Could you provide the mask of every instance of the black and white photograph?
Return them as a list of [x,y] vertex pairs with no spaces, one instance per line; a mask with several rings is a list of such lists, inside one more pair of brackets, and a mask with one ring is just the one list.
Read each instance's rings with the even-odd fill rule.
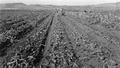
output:
[[120,0],[0,0],[0,68],[120,68]]

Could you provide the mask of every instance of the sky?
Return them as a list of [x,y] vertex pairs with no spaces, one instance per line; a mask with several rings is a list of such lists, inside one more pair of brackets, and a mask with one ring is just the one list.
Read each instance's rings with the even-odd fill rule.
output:
[[47,5],[45,4],[50,5],[90,5],[95,4],[108,3],[120,2],[120,0],[0,0],[0,3],[19,3],[32,4],[44,4]]

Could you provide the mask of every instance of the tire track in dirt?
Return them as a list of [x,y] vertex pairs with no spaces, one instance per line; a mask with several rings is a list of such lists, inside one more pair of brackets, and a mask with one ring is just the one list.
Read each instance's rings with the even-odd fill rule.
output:
[[[60,57],[61,54],[61,56],[65,56],[65,54],[69,53],[67,52],[72,53],[72,49],[75,47],[72,47],[72,41],[70,40],[68,32],[66,28],[69,28],[64,22],[61,18],[62,17],[58,15],[60,14],[56,14],[56,17],[55,15],[54,20],[52,26],[51,31],[49,35],[48,43],[47,47],[48,46],[46,50],[45,57],[46,58],[43,58],[48,60],[45,62],[49,64],[45,64],[45,65],[41,63],[41,67],[49,67],[53,68],[62,67],[63,66],[64,67],[68,67],[66,66],[70,64],[71,63],[67,60],[70,60],[70,57],[65,59],[62,57],[60,58],[62,59],[57,61],[55,58],[55,57],[58,58],[57,55],[58,53]],[[46,57],[51,57],[49,59]],[[63,62],[64,62],[65,63],[60,63]],[[62,60],[63,58],[63,61]],[[44,63],[44,60],[43,61]]]
[[[48,23],[47,25],[46,23],[46,29],[45,30],[44,37],[41,42],[42,46],[41,45],[39,51],[41,52],[38,54],[39,55],[35,57],[38,58],[38,60],[37,58],[35,62],[40,62],[41,61],[44,56],[44,54],[46,50],[45,50],[47,46],[48,45],[46,45],[49,32],[50,32],[51,26],[53,22],[54,15],[51,15],[49,20]],[[38,65],[37,63],[35,64],[39,66],[40,63]],[[45,25],[43,28],[44,30]]]

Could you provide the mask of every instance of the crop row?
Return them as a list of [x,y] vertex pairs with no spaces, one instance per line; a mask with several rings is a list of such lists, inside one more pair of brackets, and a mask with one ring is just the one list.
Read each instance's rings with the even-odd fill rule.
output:
[[[44,24],[40,26],[34,30],[34,33],[33,33],[24,40],[23,42],[17,44],[24,44],[24,46],[22,45],[20,45],[16,48],[15,49],[21,48],[21,49],[17,51],[15,55],[11,57],[11,59],[7,64],[8,67],[12,67],[17,68],[17,67],[26,68],[31,68],[39,66],[39,64],[41,60],[44,56],[43,55],[46,47],[45,43],[46,45],[46,40],[48,32],[50,27],[50,23],[53,23],[51,22],[52,20],[53,15],[50,16],[43,21]],[[16,58],[17,57],[19,58]],[[16,61],[17,60],[19,61]]]
[[[100,64],[97,62],[101,62],[102,60],[103,65],[99,65],[102,66],[99,68],[102,68],[104,66],[118,67],[120,66],[119,63],[119,59],[118,61],[119,55],[119,40],[116,40],[116,43],[115,40],[115,39],[119,39],[116,37],[115,36],[117,35],[110,35],[112,34],[108,31],[105,31],[105,28],[104,30],[100,30],[100,28],[96,27],[97,31],[98,30],[96,34],[96,30],[94,29],[90,29],[95,27],[93,26],[88,25],[86,26],[83,20],[82,22],[81,19],[77,19],[72,17],[71,18],[69,17],[65,17],[68,18],[64,20],[68,20],[68,19],[70,20],[67,22],[71,21],[71,26],[72,24],[73,28],[77,29],[75,30],[77,31],[81,34],[82,38],[79,38],[83,41],[83,45],[82,42],[81,41],[79,45],[82,45],[87,46],[87,49],[86,47],[84,52],[83,50],[83,53],[80,53],[82,52],[80,51],[85,49],[83,48],[81,49],[81,48],[77,51],[80,56],[82,55],[82,57],[84,53],[86,55],[84,56],[89,56],[87,57],[85,57],[89,60],[85,62],[90,63],[91,63],[91,59],[93,63],[94,62],[99,64],[96,64],[96,66]],[[94,63],[89,66],[95,67],[94,64]],[[112,64],[113,61],[116,65]],[[101,33],[101,35],[97,34],[99,33]],[[78,46],[76,49],[79,48]],[[108,64],[110,63],[111,65]],[[106,35],[106,39],[105,37]],[[115,58],[116,57],[118,58]]]
[[[32,12],[31,17],[29,13],[26,13],[24,12],[24,13],[19,13],[19,14],[18,16],[18,12],[15,16],[14,14],[15,17],[10,19],[10,20],[5,19],[3,20],[1,19],[2,24],[1,27],[5,28],[5,30],[2,29],[3,32],[1,32],[0,37],[0,59],[3,58],[4,58],[2,62],[1,60],[0,66],[2,63],[3,68],[11,68],[11,65],[16,68],[17,64],[16,63],[20,64],[17,62],[22,61],[20,62],[27,60],[28,58],[26,57],[32,58],[28,56],[29,55],[33,54],[34,49],[36,53],[35,53],[36,58],[40,58],[36,56],[40,55],[43,52],[39,50],[43,50],[44,46],[43,44],[39,44],[44,42],[45,41],[41,40],[45,38],[45,34],[47,33],[46,31],[48,30],[48,26],[50,26],[49,24],[50,22],[49,21],[53,19],[51,19],[53,15],[51,14],[50,16],[50,12],[46,13],[47,12]],[[20,54],[21,52],[23,56],[24,54],[24,59],[26,60],[21,59],[19,61],[18,56],[20,57],[21,56]],[[39,62],[35,60],[34,62],[36,63]],[[16,18],[17,15],[18,17],[17,19],[13,19]],[[5,59],[9,59],[8,58],[12,60],[7,60]],[[24,64],[25,62],[22,63],[24,67]],[[37,18],[33,20],[32,18]],[[33,45],[31,46],[29,48],[29,45]],[[32,53],[28,52],[31,51]],[[20,14],[22,16],[19,16]],[[6,25],[6,27],[3,26]],[[7,27],[9,29],[6,29]],[[32,38],[31,38],[32,36],[34,37]],[[32,40],[34,38],[33,42]],[[8,11],[7,13],[9,14]],[[9,15],[12,16],[14,15]],[[36,45],[35,47],[33,46]],[[9,24],[8,22],[9,20]],[[44,25],[44,29],[43,27]],[[36,50],[37,48],[37,52]],[[29,63],[31,63],[30,61]],[[22,17],[24,18],[21,18]],[[44,22],[45,21],[47,22]],[[38,26],[40,27],[37,27]],[[40,32],[37,32],[38,31]],[[35,35],[35,38],[34,36]],[[37,46],[38,45],[40,46]],[[24,48],[25,47],[27,48]],[[37,54],[38,53],[40,54]],[[26,63],[27,65],[27,62]]]

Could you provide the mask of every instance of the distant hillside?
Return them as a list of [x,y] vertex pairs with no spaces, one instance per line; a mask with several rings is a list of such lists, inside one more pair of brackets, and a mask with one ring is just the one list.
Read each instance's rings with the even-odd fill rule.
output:
[[4,4],[0,4],[0,9],[16,9],[23,8],[27,7],[27,5],[23,3],[8,3]]
[[27,5],[23,3],[8,3],[6,4],[0,4],[0,9],[32,9],[30,10],[35,9],[52,9],[53,7],[46,5]]
[[102,9],[106,9],[104,10],[111,9],[118,9],[119,8],[120,10],[120,2],[116,2],[118,3],[109,3],[94,5],[90,5],[86,6],[88,5],[84,6],[62,6],[48,5],[38,5],[40,4],[27,5],[23,3],[10,3],[4,4],[0,4],[0,9],[50,9],[61,8],[68,9],[77,10],[89,8]]
[[93,5],[94,8],[98,8],[109,9],[120,9],[120,2],[116,2],[118,3],[106,3],[97,5]]

